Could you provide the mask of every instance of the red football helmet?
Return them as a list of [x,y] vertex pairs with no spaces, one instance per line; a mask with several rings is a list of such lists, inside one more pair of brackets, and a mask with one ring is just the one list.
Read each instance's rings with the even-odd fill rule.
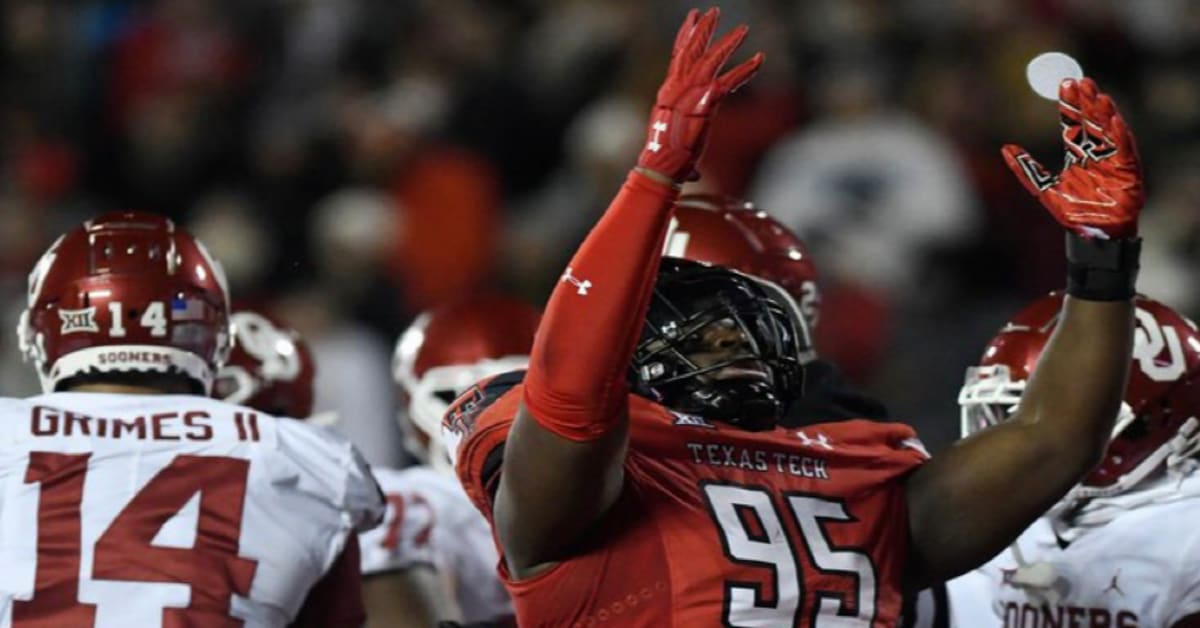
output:
[[[424,454],[436,468],[452,470],[453,443],[447,445],[441,434],[442,419],[450,404],[469,387],[482,379],[505,372],[526,368],[540,316],[537,309],[523,302],[503,296],[477,296],[420,314],[398,339],[393,358],[393,376],[405,394],[408,421],[419,430],[428,443],[410,442],[410,448],[419,454]],[[401,423],[406,435],[411,433],[402,417]]]
[[274,322],[263,314],[251,311],[239,311],[231,315],[236,342],[227,362],[220,370],[214,388],[214,396],[229,402],[245,405],[273,415],[304,419],[312,413],[315,364],[311,351],[299,333],[291,328]]
[[35,364],[45,392],[52,392],[69,378],[96,373],[135,372],[177,373],[192,379],[206,395],[210,390],[215,372],[227,357],[231,344],[227,287],[223,270],[198,241],[163,217],[142,213],[110,213],[89,221],[60,237],[41,258],[29,276],[27,309],[22,313],[18,327],[19,345],[24,357]]
[[[1194,452],[1200,441],[1200,336],[1194,323],[1163,304],[1139,295],[1135,301],[1136,325],[1130,375],[1122,407],[1103,461],[1069,495],[1069,499],[1108,496],[1127,490],[1165,464],[1170,468]],[[979,365],[967,368],[966,380],[958,398],[962,411],[961,428],[964,436],[1006,419],[1015,408],[1038,359],[1056,325],[1063,298],[1057,291],[1036,301],[1017,314],[987,346]]]
[[726,267],[778,284],[794,298],[812,330],[817,322],[820,298],[816,282],[816,268],[805,244],[784,225],[751,203],[724,196],[705,194],[687,194],[677,200],[664,247],[664,255]]

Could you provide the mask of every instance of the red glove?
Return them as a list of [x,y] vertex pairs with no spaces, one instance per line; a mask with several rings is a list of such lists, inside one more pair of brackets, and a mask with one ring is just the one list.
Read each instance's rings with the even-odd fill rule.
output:
[[1099,92],[1093,80],[1085,78],[1078,81],[1067,79],[1060,84],[1059,103],[1065,148],[1064,167],[1060,174],[1054,176],[1023,149],[1014,145],[1004,145],[1002,152],[1006,162],[1027,190],[1037,198],[1063,226],[1085,238],[1131,237],[1136,235],[1138,214],[1144,204],[1144,195],[1138,154],[1133,136],[1109,96]]
[[747,26],[740,25],[724,36],[715,45],[709,45],[719,17],[719,10],[713,7],[702,16],[695,10],[690,11],[676,38],[666,78],[658,92],[645,145],[637,165],[678,182],[699,179],[694,167],[703,150],[710,120],[720,101],[751,78],[763,61],[764,55],[759,53],[722,75],[717,75],[747,35]]

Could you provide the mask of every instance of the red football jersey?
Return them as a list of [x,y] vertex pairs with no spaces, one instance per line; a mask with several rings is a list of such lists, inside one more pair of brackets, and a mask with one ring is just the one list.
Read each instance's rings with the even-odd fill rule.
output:
[[[854,420],[754,433],[671,411],[642,397],[630,396],[631,432],[623,494],[590,537],[581,542],[574,556],[533,577],[513,582],[501,561],[499,566],[522,626],[692,627],[697,626],[892,626],[899,616],[901,583],[907,548],[907,521],[902,478],[928,457],[911,428],[900,424]],[[510,373],[491,380],[462,396],[447,416],[445,429],[460,440],[456,471],[472,500],[490,522],[504,442],[521,399],[520,377]]]

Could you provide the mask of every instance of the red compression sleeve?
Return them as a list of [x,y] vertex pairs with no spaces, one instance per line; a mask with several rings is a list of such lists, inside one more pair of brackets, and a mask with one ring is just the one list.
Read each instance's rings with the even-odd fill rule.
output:
[[601,437],[624,416],[628,392],[627,371],[641,332],[660,262],[664,239],[678,189],[632,171],[608,210],[581,245],[548,301],[536,338],[524,387],[524,404],[541,427],[570,440],[587,441]]

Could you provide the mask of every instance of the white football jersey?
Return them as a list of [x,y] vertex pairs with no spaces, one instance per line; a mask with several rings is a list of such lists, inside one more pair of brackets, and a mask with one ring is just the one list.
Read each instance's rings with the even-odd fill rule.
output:
[[364,574],[368,575],[403,569],[419,564],[431,565],[447,576],[454,587],[454,596],[465,622],[482,622],[513,614],[510,600],[497,574],[498,557],[488,525],[469,500],[455,479],[427,467],[413,467],[404,470],[372,469],[388,503],[384,524],[359,536]]
[[376,522],[382,514],[382,497],[367,468],[347,441],[296,420],[272,418],[247,408],[197,396],[55,393],[27,399],[0,399],[0,628],[67,626],[82,628],[154,627],[170,625],[270,627],[285,626],[297,615],[311,587],[320,580],[341,553],[349,535]]
[[1165,499],[1146,502],[1137,492],[1094,502],[1095,508],[1107,511],[1102,513],[1085,509],[1080,517],[1101,514],[1087,527],[1073,527],[1067,535],[1074,539],[1064,547],[1047,517],[1040,518],[1016,540],[1017,552],[1009,547],[982,567],[947,583],[955,627],[966,628],[995,626],[1026,628],[1053,626],[1107,626],[1113,628],[1168,627],[1180,619],[1200,611],[1200,490],[1200,477],[1190,477],[1173,497],[1161,486],[1157,490]]

